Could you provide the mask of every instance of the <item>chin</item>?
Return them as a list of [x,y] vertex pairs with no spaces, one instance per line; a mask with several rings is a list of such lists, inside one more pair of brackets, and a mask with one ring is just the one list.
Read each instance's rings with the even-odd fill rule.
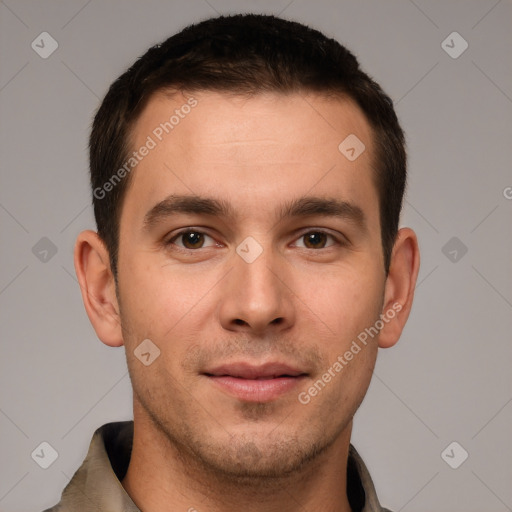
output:
[[224,479],[236,480],[240,486],[245,483],[254,485],[256,480],[265,481],[269,479],[283,478],[300,472],[308,464],[325,451],[332,442],[326,439],[309,439],[295,435],[288,435],[281,431],[279,436],[275,434],[279,427],[272,432],[260,432],[259,435],[243,434],[234,434],[230,437],[224,435],[216,441],[212,438],[199,440],[195,439],[188,444],[193,454],[193,458],[205,469]]

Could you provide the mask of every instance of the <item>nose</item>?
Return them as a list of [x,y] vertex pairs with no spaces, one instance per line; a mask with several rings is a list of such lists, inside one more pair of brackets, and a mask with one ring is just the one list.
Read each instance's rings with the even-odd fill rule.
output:
[[295,311],[293,303],[293,293],[290,287],[286,282],[290,274],[288,264],[273,253],[272,249],[265,249],[252,263],[236,254],[234,258],[234,267],[226,277],[226,281],[221,294],[219,308],[220,320],[224,329],[261,335],[269,331],[273,334],[289,328],[295,322]]

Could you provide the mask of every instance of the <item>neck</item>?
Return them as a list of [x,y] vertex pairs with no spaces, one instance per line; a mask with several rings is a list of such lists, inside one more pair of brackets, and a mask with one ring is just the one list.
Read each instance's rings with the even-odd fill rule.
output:
[[322,510],[328,512],[351,512],[346,487],[348,451],[352,423],[348,425],[329,447],[297,472],[280,477],[258,478],[231,478],[207,468],[184,449],[177,446],[144,414],[136,415],[134,407],[134,436],[130,463],[122,484],[139,509],[149,512],[167,512],[171,504],[173,510],[182,510],[190,512],[232,512],[242,510],[249,512],[290,512],[298,510]]

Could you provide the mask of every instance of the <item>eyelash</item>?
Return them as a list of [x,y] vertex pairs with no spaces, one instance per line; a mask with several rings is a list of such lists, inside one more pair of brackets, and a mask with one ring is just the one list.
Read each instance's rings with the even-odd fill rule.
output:
[[[191,249],[184,247],[176,246],[173,242],[182,236],[190,233],[201,234],[213,239],[214,238],[199,229],[187,228],[175,234],[163,244],[167,247],[173,245],[174,249],[185,252],[196,252],[202,249],[207,249],[214,246],[206,247],[201,247],[197,249]],[[336,245],[340,247],[346,245],[346,243],[333,235],[332,233],[321,229],[311,229],[308,231],[304,232],[298,236],[297,240],[304,237],[309,234],[323,234],[331,238],[335,244],[317,249],[313,249],[306,247],[301,248],[317,252],[321,250],[327,250]]]

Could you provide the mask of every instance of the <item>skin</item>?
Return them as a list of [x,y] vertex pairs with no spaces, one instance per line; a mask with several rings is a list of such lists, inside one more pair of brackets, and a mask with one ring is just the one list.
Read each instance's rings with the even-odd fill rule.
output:
[[[138,506],[145,511],[184,510],[235,511],[282,511],[303,510],[350,511],[345,487],[346,467],[353,416],[367,392],[378,350],[396,344],[410,312],[419,265],[419,251],[415,233],[407,227],[399,231],[387,277],[384,271],[377,192],[373,180],[374,136],[361,110],[349,100],[323,98],[316,94],[257,94],[249,99],[202,90],[193,94],[198,104],[134,169],[121,213],[117,295],[106,248],[94,231],[80,233],[75,247],[75,265],[87,312],[99,338],[108,346],[125,346],[133,390],[135,432],[131,462],[122,484]],[[208,368],[231,361],[249,361],[255,365],[274,360],[292,365],[307,374],[293,390],[269,401],[248,402],[224,392],[202,373]],[[232,205],[233,218],[181,213],[159,219],[150,229],[144,229],[144,217],[150,209],[171,194],[191,194],[225,200]],[[282,204],[306,195],[347,201],[363,210],[365,227],[350,218],[336,218],[319,215],[280,219],[276,213]],[[352,340],[398,303],[401,309],[306,406],[298,401],[298,392],[307,391],[351,346]],[[187,101],[187,97],[160,93],[152,97],[133,130],[133,148],[139,148],[156,127]],[[353,163],[337,150],[340,142],[353,132],[367,148]],[[161,350],[160,357],[146,367],[133,354],[138,345],[148,337]],[[262,253],[250,264],[238,255],[235,248],[250,235],[261,245]],[[172,238],[184,227],[205,234],[191,244],[189,237]],[[309,238],[303,235],[320,230],[332,236]]]

